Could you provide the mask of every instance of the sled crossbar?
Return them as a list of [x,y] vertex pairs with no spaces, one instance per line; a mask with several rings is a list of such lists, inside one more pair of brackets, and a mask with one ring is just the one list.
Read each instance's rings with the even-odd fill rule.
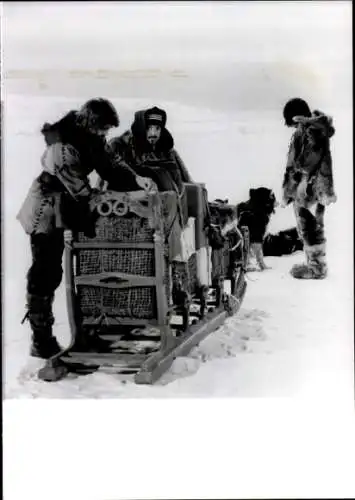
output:
[[140,286],[144,287],[156,285],[157,281],[156,278],[152,277],[141,276],[124,273],[113,272],[109,273],[104,273],[89,275],[89,274],[78,276],[74,278],[75,285],[99,286],[105,288],[113,288],[117,289],[122,288],[138,287]]
[[[158,320],[153,318],[148,320],[141,318],[116,317],[112,316],[105,316],[103,323],[109,326],[147,326],[148,322],[150,326],[154,326],[158,325]],[[90,325],[94,326],[98,324],[98,318],[93,316],[91,317],[85,317],[82,321],[82,326],[90,326]]]
[[154,243],[136,243],[132,242],[128,243],[116,242],[95,241],[91,242],[76,242],[72,244],[74,249],[154,249]]

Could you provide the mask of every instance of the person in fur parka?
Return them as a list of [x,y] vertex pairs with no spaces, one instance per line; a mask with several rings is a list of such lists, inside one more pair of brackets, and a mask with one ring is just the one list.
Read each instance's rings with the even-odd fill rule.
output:
[[334,187],[332,165],[332,158],[330,148],[330,138],[334,135],[335,130],[330,117],[317,110],[312,113],[307,103],[299,98],[288,100],[283,111],[286,126],[296,128],[290,143],[286,168],[282,185],[283,195],[283,207],[293,202],[298,232],[303,244],[307,263],[295,265],[291,270],[292,277],[303,279],[321,279],[327,276],[326,252],[326,240],[324,232],[324,221],[325,207],[331,203],[337,202]]
[[71,111],[54,124],[46,123],[41,130],[47,146],[41,160],[42,172],[33,182],[17,217],[23,228],[30,238],[32,257],[32,264],[27,275],[27,312],[25,318],[29,319],[32,332],[31,356],[49,358],[60,351],[60,347],[52,331],[54,320],[52,309],[54,294],[62,279],[62,258],[64,247],[64,229],[73,229],[82,231],[89,237],[95,237],[94,224],[89,207],[89,199],[92,192],[88,176],[94,170],[98,170],[99,175],[104,178],[109,178],[111,159],[107,147],[105,135],[108,130],[119,125],[118,115],[111,103],[104,99],[91,99],[78,111]]
[[[156,107],[145,110],[140,110],[135,113],[133,122],[130,129],[118,137],[113,138],[109,143],[110,150],[114,158],[114,165],[116,168],[117,174],[114,180],[108,184],[108,189],[119,190],[132,190],[137,189],[136,179],[129,173],[133,170],[136,174],[149,177],[153,171],[152,166],[160,164],[169,171],[176,185],[180,185],[183,182],[193,182],[189,173],[181,158],[174,147],[174,140],[170,132],[166,127],[167,116],[165,110]],[[168,184],[164,189],[169,190]]]

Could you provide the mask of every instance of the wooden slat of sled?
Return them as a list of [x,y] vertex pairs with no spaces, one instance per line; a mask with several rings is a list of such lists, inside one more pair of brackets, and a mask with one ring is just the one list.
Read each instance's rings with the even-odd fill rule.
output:
[[197,324],[192,326],[182,335],[177,343],[170,349],[158,352],[150,356],[142,365],[140,370],[135,377],[136,384],[152,384],[169,368],[176,357],[186,355],[193,347],[199,343],[208,335],[222,325],[228,315],[226,311],[220,308],[212,313],[208,313],[205,318]]
[[98,353],[76,352],[71,352],[70,355],[63,355],[62,360],[67,363],[79,363],[83,364],[92,365],[96,364],[101,365],[108,364],[112,366],[123,367],[140,367],[143,362],[148,358],[147,354],[127,354],[123,353],[119,354],[111,353]]
[[[127,334],[114,334],[116,333],[110,334],[101,334],[100,332],[99,337],[101,338],[108,341],[117,342],[128,336]],[[132,339],[132,341],[136,340],[136,338],[143,339],[149,341],[153,340],[157,340],[161,338],[159,334],[154,334],[156,335],[140,335],[142,336],[136,335],[132,335],[128,338]]]
[[[229,315],[222,306],[212,312],[206,314],[205,318],[195,325],[190,326],[188,329],[180,338],[172,348],[160,351],[151,355],[142,365],[140,371],[136,374],[134,379],[137,384],[153,384],[165,372],[169,369],[175,358],[186,355],[190,352],[193,347],[198,344],[211,333],[221,326]],[[244,296],[247,284],[243,281],[241,293],[239,300],[239,305],[235,313],[239,308]]]
[[[154,326],[158,325],[157,319],[146,319],[123,317],[105,317],[102,324],[109,326],[145,326],[148,324]],[[83,319],[82,324],[84,326],[94,326],[98,324],[97,317],[90,317]]]
[[128,243],[116,242],[93,241],[91,242],[77,242],[73,243],[73,248],[78,249],[137,249],[154,249],[154,243],[136,243],[132,242]]
[[164,239],[163,222],[160,216],[160,210],[159,197],[155,195],[153,202],[153,224],[155,231],[154,236],[155,281],[155,290],[157,309],[157,322],[160,328],[162,343],[164,345],[171,345],[171,343],[173,338],[168,323],[169,310],[165,287],[165,270],[164,247]]
[[144,287],[155,286],[158,280],[154,277],[149,277],[119,272],[106,272],[108,273],[88,274],[74,277],[75,285],[80,286],[86,285],[87,286],[97,286],[105,288],[113,288],[117,289],[121,288]]

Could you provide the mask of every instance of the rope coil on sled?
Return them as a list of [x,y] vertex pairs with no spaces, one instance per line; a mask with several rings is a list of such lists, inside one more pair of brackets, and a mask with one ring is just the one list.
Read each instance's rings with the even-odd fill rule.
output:
[[119,200],[111,201],[113,200],[106,200],[104,201],[103,201],[97,205],[97,211],[100,216],[107,217],[111,215],[112,213],[116,215],[121,217],[127,214],[129,208],[127,203],[123,201]]
[[111,201],[102,201],[97,207],[97,212],[102,216],[108,216],[112,214],[113,208]]
[[116,200],[113,205],[113,213],[118,216],[123,216],[127,214],[128,210],[128,204],[118,200]]

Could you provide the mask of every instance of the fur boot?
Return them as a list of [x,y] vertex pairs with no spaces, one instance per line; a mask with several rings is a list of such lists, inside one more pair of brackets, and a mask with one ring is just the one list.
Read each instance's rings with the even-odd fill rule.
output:
[[31,356],[47,359],[58,353],[62,350],[52,332],[52,326],[54,322],[54,319],[52,311],[53,296],[42,297],[37,295],[27,294],[27,302],[28,311],[27,315],[32,329],[32,343],[30,353]]
[[306,263],[302,264],[296,264],[291,270],[291,274],[294,278],[301,279],[324,279],[327,275],[327,267],[326,260],[325,243],[316,245],[306,246],[305,245]]

